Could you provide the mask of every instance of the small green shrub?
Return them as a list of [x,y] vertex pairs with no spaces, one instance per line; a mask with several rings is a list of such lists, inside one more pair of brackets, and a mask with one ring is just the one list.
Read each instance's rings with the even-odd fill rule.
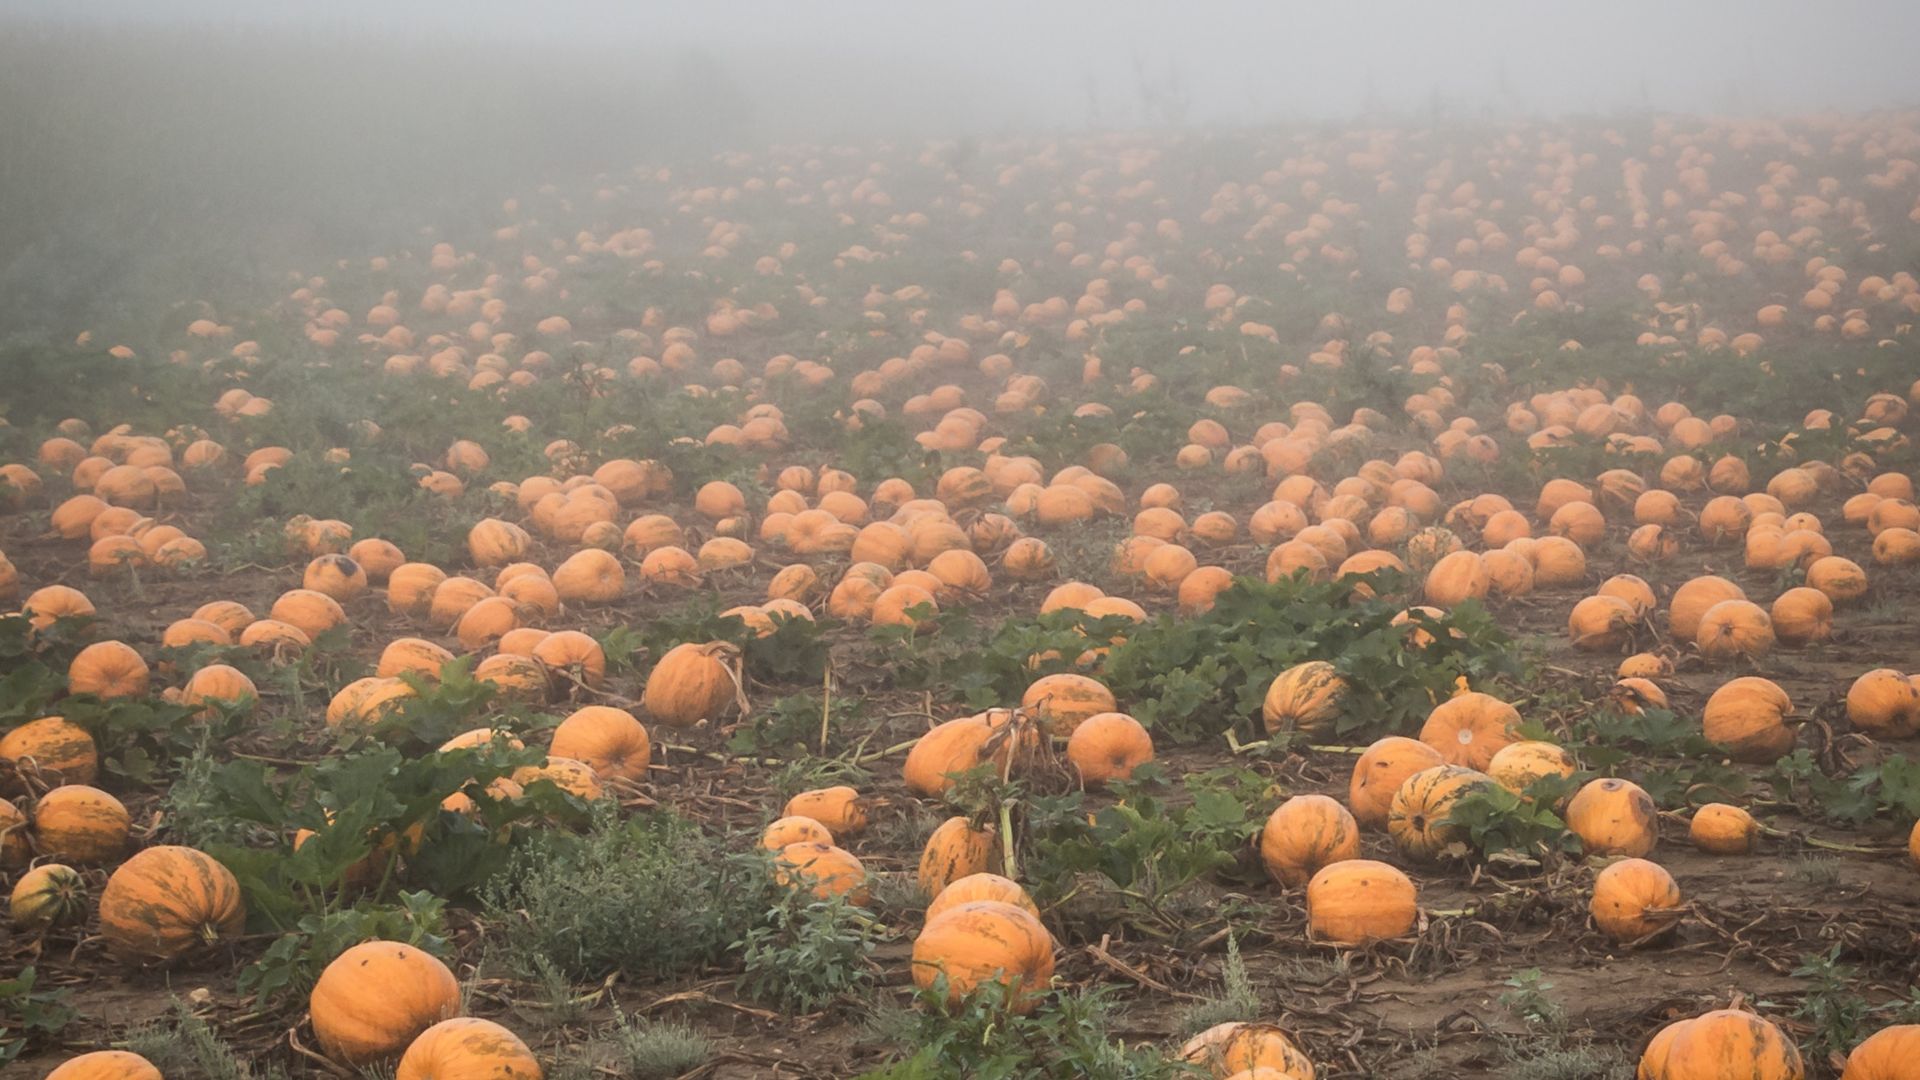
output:
[[768,910],[762,924],[749,929],[741,945],[745,971],[740,986],[749,997],[789,1012],[812,1012],[842,997],[864,994],[872,985],[875,973],[869,959],[877,943],[878,928],[870,912],[838,896],[818,900],[808,891],[793,890]]

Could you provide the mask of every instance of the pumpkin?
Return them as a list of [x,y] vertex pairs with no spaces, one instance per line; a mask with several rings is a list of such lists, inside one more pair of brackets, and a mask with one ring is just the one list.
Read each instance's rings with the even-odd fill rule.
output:
[[1487,772],[1494,781],[1513,793],[1524,795],[1533,783],[1545,777],[1571,778],[1577,770],[1577,764],[1572,754],[1563,747],[1543,741],[1519,741],[1502,748],[1491,760]]
[[1587,571],[1586,554],[1579,544],[1566,537],[1550,536],[1533,543],[1529,556],[1534,565],[1534,582],[1536,587],[1544,589],[1575,585],[1586,579]]
[[1115,697],[1103,684],[1087,676],[1069,673],[1060,673],[1042,677],[1029,685],[1022,698],[1022,708],[1039,721],[1048,735],[1068,738],[1080,724],[1091,716],[1116,711]]
[[1138,767],[1154,759],[1154,749],[1151,737],[1143,725],[1127,714],[1118,712],[1102,712],[1089,717],[1076,726],[1067,741],[1066,754],[1079,776],[1084,787],[1097,788],[1113,781],[1128,779]]
[[1920,688],[1900,672],[1889,669],[1877,669],[1863,674],[1853,682],[1846,696],[1847,715],[1854,728],[1880,739],[1913,737],[1920,729]]
[[1916,1057],[1920,1057],[1920,1024],[1899,1024],[1882,1028],[1856,1046],[1849,1055],[1839,1080],[1904,1080],[1911,1075]]
[[1450,823],[1450,814],[1459,800],[1493,781],[1485,773],[1456,765],[1442,765],[1420,771],[1409,777],[1395,793],[1389,810],[1387,830],[1398,849],[1415,858],[1430,859],[1438,857],[1446,847],[1464,837],[1464,829]]
[[1568,620],[1568,633],[1574,648],[1591,651],[1618,651],[1630,641],[1634,625],[1638,622],[1633,606],[1626,600],[1616,595],[1595,595],[1584,598],[1573,607]]
[[1350,778],[1348,805],[1358,823],[1369,828],[1383,828],[1387,824],[1393,799],[1403,783],[1414,774],[1446,763],[1440,752],[1420,741],[1400,736],[1387,736],[1372,743],[1357,759]]
[[0,800],[0,869],[16,869],[27,864],[33,855],[32,846],[29,840],[29,825],[26,817],[15,804],[9,801]]
[[808,888],[816,898],[823,899],[838,895],[844,896],[855,905],[865,905],[870,897],[868,876],[863,864],[850,853],[834,845],[815,842],[797,842],[781,848],[777,855],[776,881],[792,889]]
[[100,933],[114,953],[134,962],[168,962],[217,945],[223,937],[240,934],[247,915],[238,882],[224,866],[205,854],[187,847],[162,845],[143,849],[114,870],[102,892],[98,905]]
[[90,694],[105,699],[142,697],[148,692],[150,672],[146,663],[134,649],[120,641],[101,641],[87,646],[74,656],[68,668],[68,690],[74,694]]
[[196,671],[181,689],[180,700],[182,704],[200,707],[201,716],[212,715],[217,708],[249,708],[260,697],[257,688],[250,678],[234,667],[223,664],[211,664]]
[[1345,807],[1325,795],[1309,794],[1290,797],[1272,812],[1262,830],[1258,843],[1260,857],[1270,875],[1283,886],[1302,886],[1325,865],[1360,856],[1360,840],[1358,823]]
[[1770,652],[1775,641],[1771,620],[1764,609],[1744,598],[1720,601],[1703,613],[1695,633],[1695,643],[1702,656],[1711,661],[1723,661],[1735,659],[1756,659]]
[[57,860],[87,864],[117,861],[124,853],[130,840],[130,815],[123,804],[107,792],[85,785],[68,785],[52,789],[41,797],[34,806],[32,816],[34,836],[39,853]]
[[128,1051],[106,1050],[85,1053],[67,1060],[47,1074],[45,1080],[164,1080],[161,1071],[146,1058]]
[[1420,741],[1436,749],[1448,763],[1476,770],[1484,770],[1498,751],[1516,740],[1515,731],[1522,722],[1518,712],[1509,704],[1484,693],[1469,691],[1455,696],[1437,706],[1429,715],[1420,732]]
[[952,883],[968,876],[985,872],[993,853],[995,837],[994,830],[976,827],[964,816],[949,817],[932,832],[924,848],[918,865],[917,880],[922,891],[930,898],[937,896]]
[[1565,819],[1569,829],[1579,837],[1587,855],[1622,855],[1641,858],[1654,850],[1659,838],[1657,809],[1650,795],[1631,781],[1615,778],[1603,778],[1590,781],[1579,790],[1567,804]]
[[841,785],[801,792],[790,799],[783,810],[783,816],[803,816],[819,822],[836,836],[847,837],[856,835],[865,830],[868,824],[869,803],[854,787]]
[[520,526],[494,518],[484,518],[469,529],[467,540],[469,553],[474,563],[480,567],[501,566],[523,559],[531,543],[531,537]]
[[1595,925],[1616,942],[1626,943],[1642,941],[1671,929],[1677,920],[1683,896],[1670,873],[1659,865],[1642,858],[1626,858],[1610,864],[1596,876],[1589,909]]
[[1329,864],[1318,871],[1308,883],[1306,896],[1309,930],[1316,939],[1349,946],[1405,936],[1418,922],[1417,889],[1405,873],[1385,863],[1366,859],[1350,859]]
[[793,843],[818,843],[832,845],[834,841],[832,834],[824,825],[810,818],[799,816],[786,816],[771,822],[763,832],[761,844],[764,849],[776,852]]
[[36,631],[44,631],[60,619],[85,617],[97,613],[94,604],[79,590],[63,585],[49,585],[35,591],[28,596],[22,606],[22,613],[28,616],[30,627]]
[[559,676],[567,676],[591,689],[599,687],[604,681],[606,662],[604,650],[597,640],[580,631],[564,630],[545,635],[533,645],[529,655]]
[[1680,586],[1675,592],[1669,603],[1669,630],[1674,640],[1684,643],[1693,642],[1704,616],[1710,608],[1724,601],[1746,599],[1745,592],[1732,582],[1718,576],[1703,576],[1691,579]]
[[376,725],[396,713],[406,699],[417,696],[414,689],[401,679],[373,676],[356,680],[341,689],[329,702],[325,716],[328,726],[335,729],[366,728]]
[[[94,740],[86,730],[60,716],[48,716],[26,722],[0,736],[0,760],[9,764],[14,772],[38,776],[42,782],[50,785],[91,783],[98,774],[98,753]],[[15,791],[22,787],[9,776],[7,787]]]
[[1795,741],[1795,731],[1784,722],[1792,711],[1791,699],[1776,683],[1760,677],[1748,676],[1734,679],[1718,688],[1709,698],[1702,712],[1703,731],[1706,738],[1725,749],[1735,760],[1765,764],[1775,761],[1789,753]]
[[445,964],[430,954],[405,943],[375,940],[350,947],[326,966],[310,993],[309,1006],[314,1034],[326,1055],[341,1064],[357,1067],[400,1055],[420,1034],[441,1021],[457,1015],[461,1007],[460,984]]
[[398,1063],[394,1080],[542,1080],[542,1069],[532,1052],[517,1035],[497,1023],[479,1018],[455,1017],[432,1025],[411,1042]]
[[625,574],[618,558],[609,552],[595,548],[587,548],[572,554],[553,571],[552,582],[560,600],[569,603],[610,603],[619,600],[624,591]]
[[428,563],[406,563],[390,571],[387,581],[389,610],[398,615],[422,616],[428,612],[439,585],[447,579],[445,572]]
[[1773,603],[1770,615],[1775,635],[1779,642],[1793,646],[1805,645],[1829,640],[1832,633],[1833,601],[1821,590],[1800,586],[1784,591]]
[[651,759],[651,742],[646,728],[627,711],[614,707],[590,705],[576,710],[555,728],[549,750],[552,756],[578,761],[590,767],[598,779],[638,782],[646,779]]
[[955,905],[927,922],[913,942],[911,961],[913,980],[921,989],[931,988],[940,977],[945,979],[949,1003],[958,1003],[987,982],[999,982],[1006,990],[1005,999],[1016,1012],[1031,1008],[1037,995],[1048,987],[1054,970],[1053,939],[1035,915],[1021,907],[994,900],[976,900]]
[[1656,1036],[1640,1059],[1640,1073],[1649,1080],[1804,1080],[1806,1073],[1800,1053],[1783,1032],[1773,1023],[1745,1011],[1724,1009],[1673,1024]]
[[920,737],[909,751],[903,766],[904,781],[910,791],[923,796],[939,796],[953,783],[954,777],[989,759],[1003,770],[1009,770],[1033,748],[1038,736],[1033,728],[1004,710],[943,722]]
[[962,904],[982,900],[998,901],[1021,908],[1038,917],[1041,912],[1023,887],[1008,878],[989,872],[978,872],[957,878],[940,890],[929,904],[925,913],[925,921],[930,922],[945,912]]
[[743,695],[736,667],[739,656],[739,648],[724,642],[694,643],[679,644],[665,653],[649,674],[643,690],[642,703],[653,718],[671,727],[685,729],[718,718]]
[[1197,1034],[1181,1046],[1176,1058],[1184,1063],[1205,1068],[1210,1076],[1227,1079],[1249,1077],[1255,1080],[1314,1080],[1317,1071],[1309,1058],[1283,1029],[1271,1024],[1233,1021],[1216,1025]]
[[46,928],[84,922],[90,908],[86,880],[79,871],[59,863],[43,863],[22,874],[9,895],[9,912],[11,920],[18,930],[30,933]]
[[1276,677],[1268,688],[1262,707],[1262,718],[1269,735],[1296,730],[1312,736],[1330,729],[1343,715],[1352,694],[1351,685],[1338,674],[1331,662],[1309,661],[1291,667]]
[[323,594],[340,603],[349,602],[364,593],[369,583],[368,573],[354,560],[346,555],[329,554],[316,557],[307,566],[303,575],[302,588]]
[[382,651],[375,672],[376,677],[393,678],[405,674],[412,674],[429,682],[439,682],[442,667],[454,659],[453,654],[435,643],[416,637],[402,637],[390,642]]
[[1699,851],[1717,854],[1746,854],[1752,851],[1760,826],[1748,812],[1738,807],[1722,803],[1709,803],[1695,810],[1689,825],[1689,837]]

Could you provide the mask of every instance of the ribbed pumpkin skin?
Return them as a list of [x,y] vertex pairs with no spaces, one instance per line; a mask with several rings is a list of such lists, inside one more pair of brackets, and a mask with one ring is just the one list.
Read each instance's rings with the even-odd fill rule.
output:
[[1323,661],[1309,661],[1287,669],[1274,679],[1263,700],[1262,717],[1269,735],[1295,729],[1310,736],[1329,730],[1344,712],[1351,693],[1351,687],[1337,672],[1333,664]]
[[1460,835],[1460,830],[1445,823],[1457,801],[1480,785],[1495,783],[1487,774],[1459,766],[1447,765],[1421,771],[1408,778],[1394,796],[1388,819],[1388,832],[1398,848],[1414,858],[1432,859]]
[[703,721],[718,718],[734,701],[738,690],[727,668],[730,647],[722,643],[683,643],[668,651],[648,676],[642,699],[643,704],[653,718],[673,728],[690,728]]
[[1920,1057],[1920,1023],[1888,1026],[1870,1036],[1852,1050],[1840,1080],[1905,1080],[1913,1074],[1914,1064]]
[[1725,683],[1711,695],[1702,713],[1703,732],[1708,739],[1724,747],[1735,760],[1769,764],[1790,752],[1795,742],[1795,731],[1786,725],[1785,718],[1792,710],[1792,702],[1784,690],[1770,680],[1753,676],[1743,676]]
[[1658,1080],[1720,1080],[1729,1076],[1744,1080],[1805,1080],[1805,1068],[1799,1051],[1778,1026],[1754,1014],[1729,1009],[1712,1011],[1683,1024],[1665,1049],[1665,1057],[1654,1077]]
[[555,729],[550,749],[551,755],[579,761],[591,767],[599,779],[621,779],[636,782],[646,779],[651,756],[650,736],[642,724],[624,709],[589,705],[575,711]]
[[1370,745],[1357,760],[1350,780],[1348,805],[1359,823],[1368,828],[1384,828],[1388,821],[1393,798],[1407,778],[1423,770],[1443,765],[1445,761],[1438,751],[1420,741],[1400,736],[1387,736]]
[[324,1053],[340,1063],[356,1066],[399,1055],[422,1031],[459,1013],[460,985],[446,965],[428,953],[400,942],[372,941],[352,947],[331,962],[313,987],[309,1002],[314,1032]]
[[140,1055],[125,1051],[105,1050],[82,1054],[63,1063],[47,1075],[46,1080],[164,1080],[163,1075],[152,1063]]
[[1298,1080],[1315,1080],[1316,1070],[1311,1060],[1281,1028],[1270,1024],[1229,1021],[1202,1031],[1182,1045],[1177,1060],[1205,1068],[1211,1076],[1232,1077],[1248,1074],[1267,1080],[1277,1077],[1292,1077]]
[[1670,916],[1649,913],[1649,909],[1668,909],[1680,906],[1683,895],[1671,875],[1662,867],[1645,859],[1630,858],[1608,865],[1596,878],[1589,911],[1597,927],[1618,942],[1640,940],[1672,926],[1674,921]]
[[1260,856],[1270,875],[1281,884],[1292,887],[1304,886],[1317,871],[1328,864],[1358,857],[1360,853],[1359,826],[1347,809],[1325,795],[1307,794],[1289,798],[1273,811],[1262,830],[1259,841]]
[[1746,810],[1728,804],[1712,803],[1698,807],[1689,823],[1689,835],[1695,847],[1701,851],[1716,854],[1746,854],[1752,850],[1759,828],[1758,824]]
[[1622,855],[1639,858],[1649,854],[1657,845],[1659,837],[1657,808],[1649,794],[1632,782],[1615,778],[1591,780],[1577,792],[1567,806],[1565,818],[1569,828],[1579,836],[1587,855]]
[[1045,676],[1031,684],[1023,695],[1022,706],[1040,720],[1049,735],[1062,738],[1070,736],[1080,723],[1095,715],[1115,711],[1117,704],[1114,695],[1103,685],[1090,677],[1068,673]]
[[1019,907],[997,901],[985,900],[959,904],[930,921],[914,941],[911,963],[915,984],[924,989],[932,986],[939,975],[946,975],[950,1002],[957,1002],[988,981],[999,981],[1008,986],[1014,1008],[1024,1011],[1049,984],[1054,970],[1053,939],[1037,917]]
[[84,921],[89,905],[85,879],[75,869],[59,864],[47,863],[37,866],[20,876],[9,896],[9,916],[16,929],[26,931]]
[[46,783],[89,784],[98,776],[98,754],[95,742],[85,729],[59,716],[49,716],[27,722],[0,737],[0,759],[13,763],[15,769],[34,768]]
[[1392,865],[1373,860],[1351,859],[1324,866],[1308,883],[1306,898],[1310,930],[1316,938],[1344,945],[1355,945],[1402,936],[1413,928],[1418,919],[1417,890],[1410,878]]
[[456,1017],[433,1025],[412,1042],[397,1065],[396,1080],[541,1080],[543,1073],[534,1055],[517,1035],[497,1023],[478,1018]]
[[1517,740],[1514,731],[1522,720],[1512,705],[1484,693],[1469,691],[1460,693],[1436,706],[1421,729],[1420,740],[1437,750],[1449,763],[1475,770],[1485,770],[1499,750]]
[[908,754],[903,765],[903,778],[907,787],[916,794],[933,797],[945,791],[952,783],[952,777],[988,760],[1003,768],[1018,767],[1037,743],[1037,733],[1033,728],[1014,725],[1012,716],[1005,710],[993,710],[989,712],[944,722],[931,729],[918,740]]
[[938,893],[929,904],[925,914],[925,922],[929,923],[946,912],[962,904],[984,900],[997,901],[1021,908],[1038,917],[1039,909],[1022,886],[1008,878],[991,872],[978,872],[955,879]]
[[220,937],[237,935],[244,926],[246,913],[239,885],[230,871],[209,856],[190,848],[164,845],[148,848],[134,855],[112,873],[99,899],[100,933],[117,954],[136,961],[167,962],[216,943]]
[[804,841],[784,846],[777,855],[776,881],[793,889],[808,888],[815,897],[822,899],[841,894],[854,904],[864,906],[870,899],[869,879],[863,864],[851,853],[831,844]]
[[783,816],[798,816],[810,818],[820,823],[838,837],[851,837],[865,830],[868,823],[868,803],[855,788],[845,785],[805,791],[797,794],[790,799],[783,810]]
[[966,817],[954,816],[949,818],[933,831],[925,847],[918,866],[917,879],[922,891],[930,898],[938,895],[954,881],[986,871],[992,855],[995,836],[993,830],[974,827]]
[[103,863],[115,861],[124,853],[129,839],[130,816],[123,804],[109,793],[85,785],[72,785],[53,789],[34,806],[33,825],[36,841],[41,853],[57,859],[81,863]]

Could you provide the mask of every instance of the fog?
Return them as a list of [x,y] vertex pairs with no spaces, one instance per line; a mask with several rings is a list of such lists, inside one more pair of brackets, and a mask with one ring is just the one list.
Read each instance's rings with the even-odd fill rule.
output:
[[[1534,3],[971,3],[959,5],[844,3],[461,3],[449,1],[282,3],[13,0],[0,10],[0,334],[87,318],[155,280],[140,262],[163,250],[189,280],[244,279],[300,259],[362,253],[381,238],[546,178],[782,141],[1179,126],[1451,121],[1592,112],[1781,113],[1890,108],[1920,101],[1920,4],[1892,2]],[[66,272],[46,270],[50,250]]]

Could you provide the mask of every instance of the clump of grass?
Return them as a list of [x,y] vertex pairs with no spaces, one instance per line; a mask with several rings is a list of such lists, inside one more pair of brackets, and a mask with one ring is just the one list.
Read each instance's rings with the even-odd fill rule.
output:
[[1249,975],[1235,937],[1230,934],[1227,939],[1227,949],[1219,992],[1183,1008],[1176,1027],[1181,1036],[1188,1036],[1221,1023],[1259,1019],[1262,1002]]
[[130,1032],[127,1044],[129,1050],[144,1057],[165,1075],[203,1077],[209,1080],[287,1080],[287,1073],[276,1065],[255,1065],[222,1039],[207,1021],[193,1014],[183,1002],[175,1000],[170,1013]]
[[1633,1075],[1633,1067],[1618,1054],[1587,1044],[1570,1047],[1547,1045],[1551,1040],[1544,1038],[1537,1041],[1509,1042],[1502,1054],[1504,1060],[1498,1075],[1507,1080],[1629,1080]]
[[712,1057],[713,1047],[708,1039],[690,1027],[680,1023],[619,1014],[613,1040],[617,1057],[615,1063],[620,1075],[637,1080],[669,1080],[695,1068]]
[[1805,856],[1791,867],[1790,874],[1799,883],[1816,888],[1825,888],[1839,885],[1841,877],[1839,860],[1829,856]]
[[755,925],[784,892],[773,881],[767,857],[754,845],[743,855],[683,819],[667,813],[623,822],[604,809],[584,836],[549,832],[533,842],[484,891],[484,899],[504,925],[502,962],[518,976],[537,982],[544,978],[535,958],[545,958],[560,975],[573,980],[597,979],[616,969],[665,977],[718,960]]
[[788,1011],[812,1012],[844,996],[862,994],[871,987],[875,974],[868,958],[875,948],[878,931],[870,913],[838,895],[819,900],[807,891],[792,891],[768,912],[762,924],[748,931],[742,943],[745,972],[740,985],[749,996]]

